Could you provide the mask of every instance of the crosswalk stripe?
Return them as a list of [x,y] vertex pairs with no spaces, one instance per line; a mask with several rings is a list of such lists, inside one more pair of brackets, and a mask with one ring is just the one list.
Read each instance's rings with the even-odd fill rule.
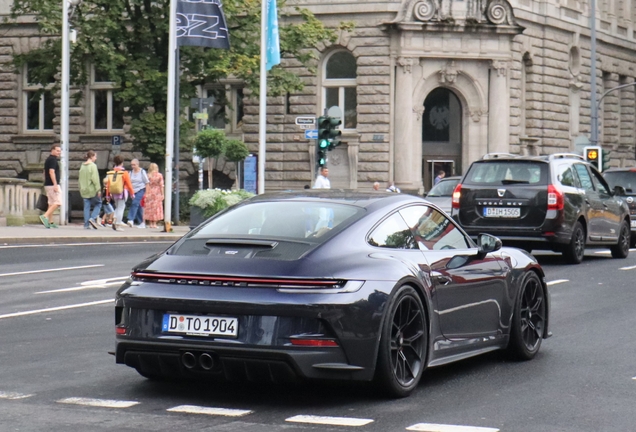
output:
[[166,410],[172,412],[195,414],[199,414],[212,415],[222,416],[237,417],[247,415],[253,412],[249,410],[231,409],[210,407],[206,407],[190,405],[181,405]]
[[431,432],[497,432],[500,430],[495,428],[481,427],[468,426],[448,425],[438,424],[421,423],[410,426],[405,429],[410,431]]
[[0,399],[16,400],[20,399],[24,399],[33,396],[32,394],[23,394],[15,392],[8,392],[0,391]]
[[343,417],[313,416],[315,415],[296,415],[296,416],[288,418],[284,421],[291,422],[302,423],[317,424],[341,426],[363,426],[375,421],[371,419],[366,419]]
[[620,268],[620,270],[631,270],[636,269],[636,264],[635,266],[631,266],[625,267]]
[[76,397],[71,397],[63,399],[56,401],[59,403],[68,404],[72,404],[86,406],[96,407],[117,408],[127,408],[139,404],[139,402],[135,401],[110,400],[104,399],[99,399]]

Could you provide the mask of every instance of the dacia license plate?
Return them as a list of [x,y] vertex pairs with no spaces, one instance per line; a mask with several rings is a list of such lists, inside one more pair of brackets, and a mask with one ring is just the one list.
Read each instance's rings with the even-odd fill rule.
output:
[[162,332],[177,333],[200,336],[214,336],[237,337],[238,333],[238,319],[229,317],[201,316],[173,314],[163,314]]
[[520,208],[516,207],[505,208],[497,207],[486,207],[482,210],[485,217],[501,218],[516,218],[520,217]]

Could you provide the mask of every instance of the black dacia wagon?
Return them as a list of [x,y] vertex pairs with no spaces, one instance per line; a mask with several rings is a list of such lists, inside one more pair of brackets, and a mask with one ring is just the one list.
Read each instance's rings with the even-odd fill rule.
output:
[[519,247],[530,251],[534,249],[554,250],[562,253],[568,263],[577,264],[583,260],[585,247],[610,247],[613,258],[624,258],[628,256],[630,243],[630,217],[627,205],[622,198],[624,192],[621,187],[611,190],[603,176],[580,156],[569,154],[555,154],[547,156],[518,156],[498,153],[485,155],[482,159],[473,163],[455,189],[452,200],[452,216],[472,237],[482,233],[489,233],[501,238],[506,245]]

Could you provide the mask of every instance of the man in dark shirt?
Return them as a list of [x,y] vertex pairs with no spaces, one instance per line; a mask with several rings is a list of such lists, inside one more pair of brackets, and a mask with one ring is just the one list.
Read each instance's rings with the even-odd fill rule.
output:
[[50,219],[55,210],[61,205],[61,190],[59,182],[60,180],[59,158],[61,154],[61,148],[59,144],[54,144],[51,148],[50,156],[46,159],[44,167],[44,186],[48,200],[48,208],[44,215],[40,215],[40,219],[46,228],[57,228],[56,224],[50,222]]

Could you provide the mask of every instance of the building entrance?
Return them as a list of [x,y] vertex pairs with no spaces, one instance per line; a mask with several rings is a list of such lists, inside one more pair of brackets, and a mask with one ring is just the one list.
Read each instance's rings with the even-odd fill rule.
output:
[[425,190],[429,191],[433,184],[433,181],[439,170],[445,170],[446,176],[459,175],[461,167],[462,141],[462,110],[460,101],[451,90],[440,87],[431,91],[424,102],[424,111],[422,120],[422,146],[423,164],[422,177]]

